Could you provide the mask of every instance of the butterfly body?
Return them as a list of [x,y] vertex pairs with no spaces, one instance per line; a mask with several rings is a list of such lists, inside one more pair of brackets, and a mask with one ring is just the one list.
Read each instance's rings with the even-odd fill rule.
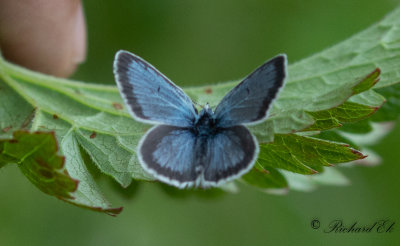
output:
[[114,71],[117,85],[130,113],[137,120],[145,123],[158,124],[146,133],[139,142],[137,153],[140,163],[145,170],[161,181],[180,188],[191,187],[204,187],[217,186],[241,176],[252,168],[258,155],[259,149],[257,140],[244,125],[252,124],[265,120],[271,104],[284,83],[286,62],[286,56],[281,55],[267,62],[248,76],[225,96],[213,112],[207,103],[199,113],[187,95],[166,77],[142,59],[126,51],[119,51],[116,56],[114,64]]
[[216,122],[213,111],[209,108],[208,104],[200,111],[199,116],[196,120],[193,126],[193,130],[196,136],[209,136],[217,133],[218,129]]

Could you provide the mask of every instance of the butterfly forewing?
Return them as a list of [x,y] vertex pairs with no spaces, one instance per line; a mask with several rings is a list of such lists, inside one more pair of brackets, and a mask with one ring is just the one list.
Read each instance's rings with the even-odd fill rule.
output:
[[215,117],[218,123],[221,127],[225,127],[243,124],[252,124],[260,122],[266,118],[268,110],[276,97],[280,89],[283,86],[286,75],[286,55],[280,55],[268,61],[249,75],[223,98],[215,110]]
[[139,57],[125,51],[119,51],[116,55],[114,63],[114,72],[117,85],[121,94],[124,99],[129,111],[133,117],[137,120],[148,123],[160,123],[177,126],[186,127],[191,126],[195,120],[197,113],[195,108],[189,97],[178,87],[151,65]]

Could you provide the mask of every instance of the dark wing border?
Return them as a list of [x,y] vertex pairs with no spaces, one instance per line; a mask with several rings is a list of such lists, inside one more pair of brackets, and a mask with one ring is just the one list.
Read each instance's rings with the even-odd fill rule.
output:
[[[215,187],[233,180],[240,177],[250,171],[254,167],[255,163],[258,158],[259,152],[260,151],[259,144],[256,138],[250,131],[248,128],[242,125],[235,126],[225,129],[235,133],[241,140],[242,148],[247,155],[249,151],[253,151],[252,155],[249,155],[239,163],[236,163],[234,167],[227,169],[223,177],[218,177],[216,181],[207,179],[207,167],[204,173],[204,180],[202,181],[204,185],[203,187]],[[250,138],[246,140],[246,133]],[[244,142],[251,139],[251,142]]]
[[[141,138],[139,143],[137,147],[137,155],[140,163],[143,169],[157,179],[163,182],[176,187],[181,188],[187,188],[196,186],[196,180],[198,176],[194,171],[190,174],[194,176],[189,179],[185,179],[183,176],[176,172],[167,172],[165,168],[158,168],[158,163],[150,167],[146,160],[154,158],[150,155],[154,152],[150,151],[146,153],[142,153],[142,149],[145,143],[151,145],[154,151],[156,146],[159,142],[155,142],[151,135],[154,134],[159,135],[163,133],[157,132],[157,130],[166,131],[170,132],[177,129],[188,130],[187,128],[173,126],[163,125],[156,125],[147,131],[145,135]],[[165,133],[164,136],[168,136]],[[194,163],[188,163],[189,165]]]
[[124,101],[127,106],[129,112],[134,119],[140,122],[154,124],[162,124],[163,122],[151,120],[151,119],[143,114],[142,110],[139,106],[135,111],[132,107],[132,102],[128,101],[128,96],[132,100],[134,105],[138,105],[136,101],[136,96],[132,93],[133,89],[131,84],[127,75],[128,70],[130,63],[134,60],[145,65],[163,78],[171,87],[175,88],[179,95],[182,99],[190,101],[192,106],[189,110],[193,110],[194,116],[195,118],[198,112],[195,106],[191,100],[184,92],[184,91],[153,66],[140,57],[130,52],[123,50],[119,50],[115,55],[113,66],[113,70],[117,86]]
[[274,66],[278,69],[278,73],[281,74],[281,79],[277,85],[271,90],[269,92],[262,103],[262,106],[255,120],[248,122],[238,123],[244,125],[253,125],[258,124],[262,122],[268,118],[270,108],[275,100],[283,89],[288,76],[287,71],[287,58],[286,54],[279,54],[266,62],[252,72],[244,78],[241,82],[228,92],[217,106],[215,110],[216,117],[218,117],[218,110],[221,105],[221,102],[228,99],[235,91],[240,89],[246,82],[246,80],[250,79],[257,71],[267,66],[271,65],[271,63],[278,63]]

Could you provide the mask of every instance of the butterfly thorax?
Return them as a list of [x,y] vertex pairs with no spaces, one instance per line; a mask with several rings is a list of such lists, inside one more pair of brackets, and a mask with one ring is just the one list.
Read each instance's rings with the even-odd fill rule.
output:
[[195,123],[194,127],[194,131],[195,135],[200,136],[206,136],[210,135],[215,134],[218,129],[217,128],[216,122],[213,111],[206,104],[206,107],[205,107],[200,111],[199,116]]

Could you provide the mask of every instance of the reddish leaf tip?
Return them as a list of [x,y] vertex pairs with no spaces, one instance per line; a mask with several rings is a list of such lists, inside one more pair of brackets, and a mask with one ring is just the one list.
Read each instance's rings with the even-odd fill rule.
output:
[[104,212],[109,215],[115,217],[122,212],[123,208],[124,207],[121,207],[117,208],[105,209]]
[[369,156],[367,155],[362,154],[360,151],[359,151],[355,149],[350,148],[351,152],[356,155],[358,155],[359,158],[357,159],[363,159]]
[[72,179],[74,178],[71,179],[75,182],[75,186],[72,192],[76,192],[78,188],[80,181],[76,179]]
[[376,69],[371,72],[366,76],[364,77],[367,78],[372,77],[376,77],[376,79],[374,79],[379,81],[380,78],[379,77],[381,73],[381,70],[378,66]]

